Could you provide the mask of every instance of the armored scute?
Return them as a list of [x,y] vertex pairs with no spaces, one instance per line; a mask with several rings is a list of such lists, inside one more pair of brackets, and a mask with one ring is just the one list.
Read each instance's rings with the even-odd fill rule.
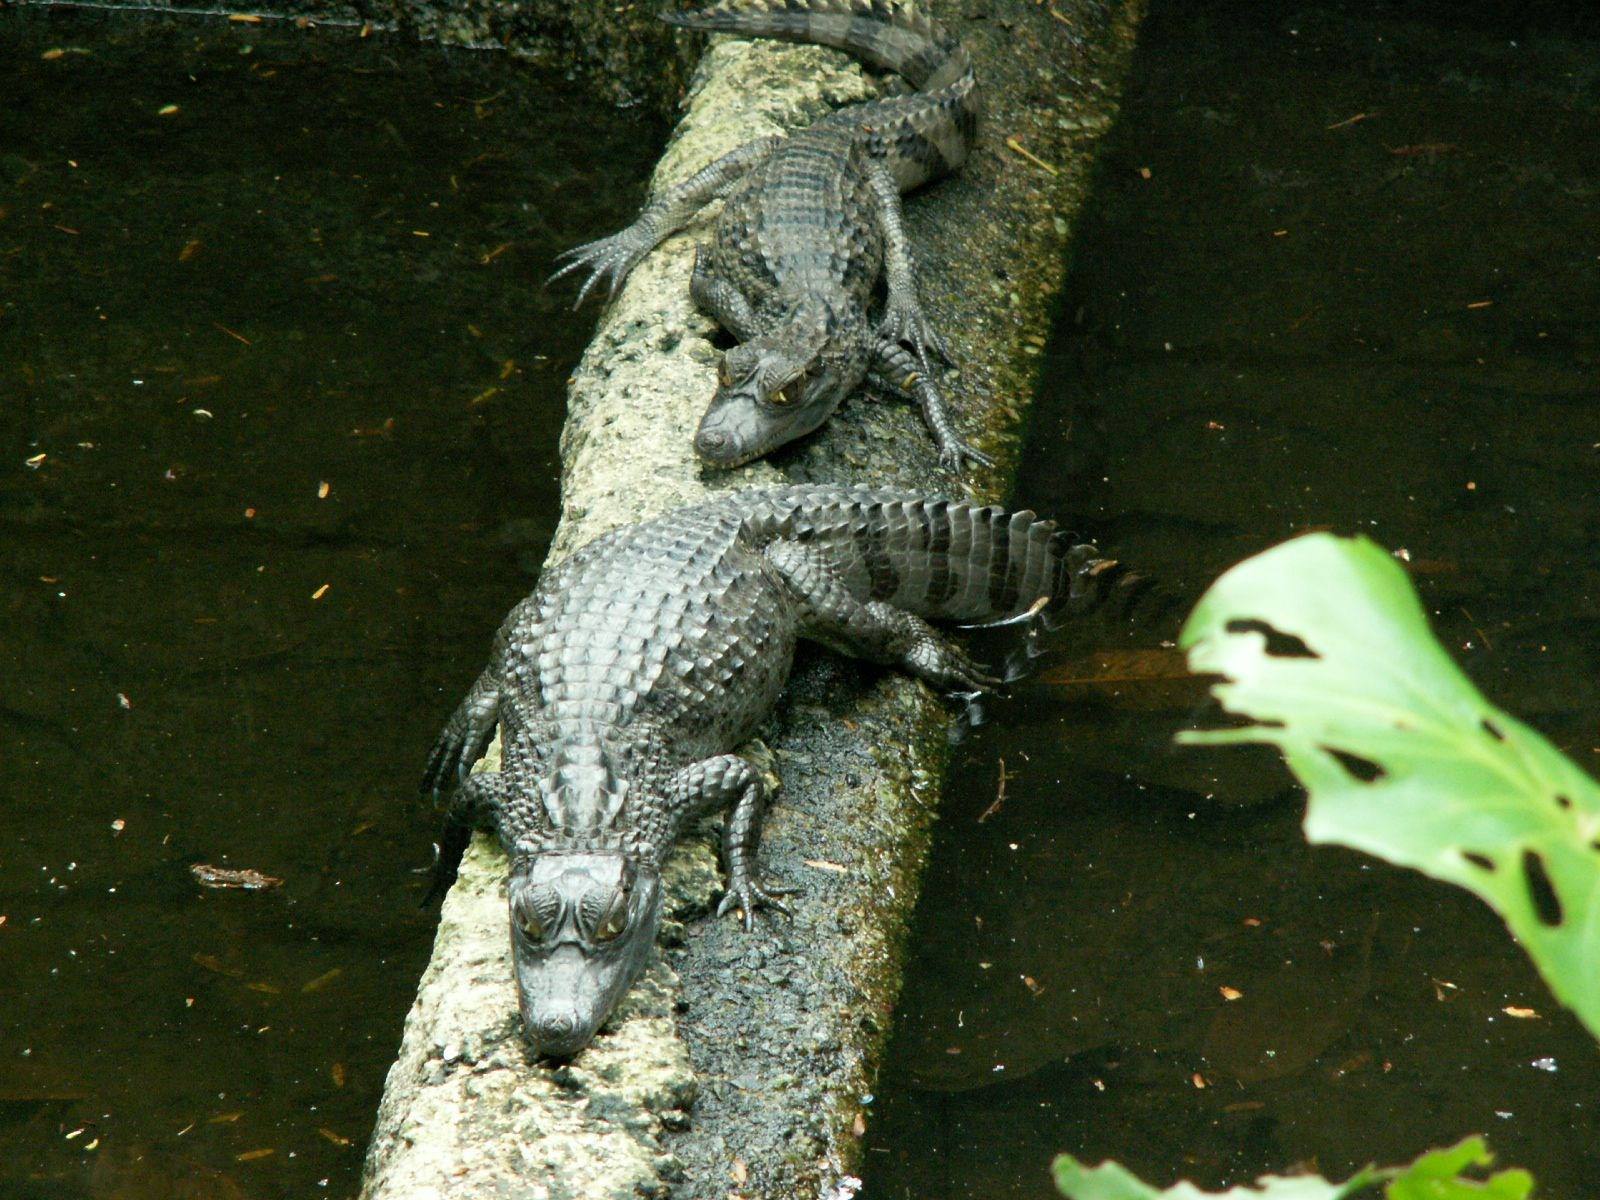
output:
[[[906,78],[918,91],[844,108],[792,136],[758,139],[735,150],[652,199],[631,227],[567,253],[571,261],[556,274],[590,268],[578,300],[607,276],[613,293],[643,256],[713,199],[727,197],[709,244],[699,247],[690,286],[695,303],[740,342],[722,358],[716,392],[694,439],[696,454],[708,465],[725,469],[750,461],[818,428],[863,381],[919,403],[946,467],[958,472],[966,461],[993,464],[959,437],[931,361],[949,354],[920,306],[910,245],[902,226],[900,194],[963,164],[976,123],[975,80],[969,55],[957,40],[910,4],[876,0],[726,0],[705,8],[664,18],[684,27],[840,47]],[[869,313],[880,278],[886,283],[887,297],[875,320]]]
[[[997,682],[924,618],[990,623],[1088,601],[1101,560],[1033,514],[868,489],[803,486],[739,492],[610,532],[546,572],[534,593],[514,608],[497,635],[490,664],[453,715],[431,758],[424,786],[437,793],[456,781],[441,849],[439,886],[448,887],[474,826],[494,828],[511,859],[508,891],[513,955],[524,1027],[538,1053],[565,1058],[585,1046],[644,966],[659,921],[661,864],[687,824],[706,811],[728,808],[722,848],[729,886],[718,913],[739,909],[748,928],[759,906],[782,907],[781,890],[764,881],[756,863],[765,795],[759,772],[733,751],[771,710],[788,676],[797,639],[807,637],[847,654],[901,667],[945,691],[978,691]],[[498,726],[502,735],[502,770],[471,773]]]

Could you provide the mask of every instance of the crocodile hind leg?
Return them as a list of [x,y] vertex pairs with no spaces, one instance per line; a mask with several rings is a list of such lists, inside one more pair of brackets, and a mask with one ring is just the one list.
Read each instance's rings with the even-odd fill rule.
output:
[[967,459],[992,468],[994,460],[966,443],[957,433],[950,410],[941,390],[924,371],[911,351],[895,341],[884,338],[875,347],[868,378],[895,393],[915,400],[919,405],[940,452],[941,464],[959,475]]
[[988,691],[1000,686],[1001,681],[984,670],[962,649],[916,615],[877,600],[861,600],[845,586],[820,550],[795,541],[776,541],[764,549],[767,558],[802,605],[802,635],[849,655],[900,667],[943,691],[957,693]]
[[904,232],[899,187],[888,166],[881,158],[868,159],[866,174],[876,205],[877,222],[885,243],[886,308],[879,330],[880,336],[892,342],[907,344],[912,348],[925,373],[931,373],[930,350],[946,363],[952,361],[947,345],[928,319],[921,306],[916,285],[914,261],[908,238]]
[[712,162],[690,177],[650,200],[633,223],[616,234],[567,250],[557,260],[569,260],[550,277],[551,281],[583,267],[591,271],[581,288],[574,306],[579,307],[592,288],[609,274],[608,295],[614,298],[628,274],[651,249],[689,222],[702,206],[730,190],[748,171],[770,155],[783,139],[779,134],[751,141]]
[[[698,814],[730,806],[723,833],[723,857],[729,885],[718,907],[718,917],[738,908],[746,931],[753,930],[756,907],[763,906],[791,915],[779,897],[795,893],[795,889],[775,886],[761,880],[757,858],[767,791],[758,771],[744,757],[729,753],[702,760],[679,771],[669,788],[678,824]],[[663,830],[662,847],[676,840],[675,830]]]

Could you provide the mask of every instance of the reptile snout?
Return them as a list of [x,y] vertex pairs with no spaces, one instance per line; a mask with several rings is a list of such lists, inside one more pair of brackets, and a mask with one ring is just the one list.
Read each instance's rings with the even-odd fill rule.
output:
[[578,1037],[579,1025],[576,1015],[568,1012],[551,1012],[538,1015],[529,1024],[531,1039],[542,1054],[561,1056],[573,1053],[580,1047],[582,1039]]
[[553,1013],[541,1016],[535,1021],[534,1032],[541,1041],[558,1041],[571,1035],[577,1027],[576,1019],[572,1014]]
[[726,451],[730,444],[730,439],[727,433],[714,429],[702,429],[697,434],[695,440],[695,451],[703,457],[717,457]]

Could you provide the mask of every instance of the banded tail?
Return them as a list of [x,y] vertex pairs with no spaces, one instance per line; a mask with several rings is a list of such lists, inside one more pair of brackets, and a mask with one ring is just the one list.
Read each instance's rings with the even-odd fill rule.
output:
[[750,527],[759,536],[792,538],[819,548],[850,592],[863,600],[877,600],[926,618],[990,625],[1041,613],[1045,619],[1089,608],[1099,599],[1099,577],[1111,564],[1095,550],[1027,510],[1011,513],[1000,508],[885,491],[814,486],[752,493],[741,500],[752,507]]
[[969,152],[976,121],[976,83],[970,56],[957,38],[907,0],[717,0],[705,7],[689,12],[662,14],[666,23],[701,32],[719,32],[825,46],[847,51],[872,66],[896,72],[919,90],[914,95],[893,97],[843,110],[829,120],[846,120],[874,129],[873,150],[887,158],[903,191],[960,166]]

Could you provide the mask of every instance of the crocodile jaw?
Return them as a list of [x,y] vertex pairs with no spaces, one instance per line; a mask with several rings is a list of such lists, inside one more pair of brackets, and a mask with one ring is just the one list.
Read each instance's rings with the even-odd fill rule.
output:
[[813,431],[826,421],[838,405],[838,395],[820,394],[815,401],[780,407],[764,402],[746,390],[734,391],[720,389],[701,420],[694,442],[695,453],[703,464],[714,469],[730,469],[747,463]]
[[638,880],[635,913],[626,930],[612,942],[597,944],[586,939],[566,938],[555,944],[533,942],[512,922],[513,963],[524,1032],[536,1057],[569,1059],[588,1044],[647,965],[659,922],[661,903],[659,882],[652,876]]

